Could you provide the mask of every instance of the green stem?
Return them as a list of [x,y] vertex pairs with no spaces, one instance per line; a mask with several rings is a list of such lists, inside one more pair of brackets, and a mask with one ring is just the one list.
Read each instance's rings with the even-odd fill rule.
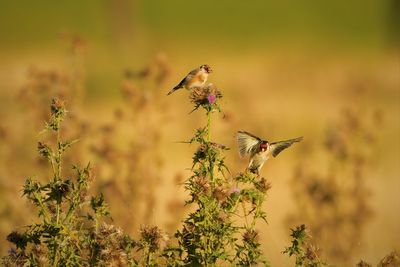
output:
[[51,165],[53,173],[53,179],[56,180],[56,169],[54,161],[54,157],[55,157],[53,153],[52,154],[50,160]]
[[[214,186],[215,185],[214,176],[214,160],[213,160],[211,155],[208,155],[209,167],[209,172],[211,184]],[[211,139],[211,131],[212,113],[212,108],[211,110],[207,112],[207,142],[209,143]]]
[[241,202],[244,216],[245,220],[245,226],[247,230],[249,228],[248,225],[247,211],[245,205],[245,203],[243,202]]
[[44,219],[46,223],[47,219],[46,218],[50,217],[49,216],[47,209],[44,205],[41,199],[37,194],[38,193],[33,192],[35,193],[33,193],[35,198],[38,202],[40,206],[43,211],[43,214],[45,218],[46,219]]
[[64,218],[62,222],[63,223],[64,223],[68,222],[74,211],[75,211],[76,207],[74,204],[75,203],[72,203],[69,208],[67,214]]
[[151,266],[151,255],[150,248],[148,248],[147,251],[147,253],[146,266]]
[[57,134],[57,147],[58,145],[57,154],[57,174],[56,174],[58,179],[61,179],[62,161],[62,155],[61,146],[60,129],[58,129]]
[[54,267],[58,266],[57,262],[58,264],[58,249],[56,249],[56,250],[55,254],[56,252],[53,264],[53,266],[56,266]]
[[212,108],[211,110],[207,112],[207,141],[210,142],[211,136],[211,118]]
[[[57,137],[56,135],[57,141],[56,139],[57,145],[57,154],[55,159],[56,161],[56,170],[53,169],[54,180],[57,181],[61,180],[61,157],[62,155],[60,143],[60,122],[58,122],[57,131]],[[59,224],[60,212],[61,201],[57,200],[56,205],[56,225],[58,228]],[[58,263],[59,247],[58,242],[56,242],[57,244],[55,248],[55,252],[53,265],[58,267]],[[58,241],[57,239],[59,238],[55,237],[56,241]]]

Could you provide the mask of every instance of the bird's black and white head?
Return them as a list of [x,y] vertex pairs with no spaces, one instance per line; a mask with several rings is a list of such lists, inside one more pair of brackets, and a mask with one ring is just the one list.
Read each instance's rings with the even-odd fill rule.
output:
[[260,144],[260,151],[263,152],[267,151],[269,146],[269,142],[267,141],[262,141]]
[[206,64],[202,65],[200,67],[201,70],[209,74],[210,73],[212,73],[212,70],[210,66]]

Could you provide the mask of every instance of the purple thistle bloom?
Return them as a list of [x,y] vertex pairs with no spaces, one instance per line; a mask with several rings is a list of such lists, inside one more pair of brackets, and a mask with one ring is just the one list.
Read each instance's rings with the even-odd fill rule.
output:
[[210,104],[211,104],[215,103],[216,99],[216,96],[213,94],[209,94],[207,97],[207,99],[209,103]]

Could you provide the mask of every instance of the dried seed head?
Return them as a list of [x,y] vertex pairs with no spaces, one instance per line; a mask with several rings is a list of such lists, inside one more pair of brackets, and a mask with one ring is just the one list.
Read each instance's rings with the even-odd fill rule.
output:
[[308,244],[306,248],[305,256],[308,260],[313,261],[319,259],[320,251],[321,250],[317,247],[311,244]]
[[197,186],[198,187],[200,192],[205,193],[209,193],[211,186],[210,182],[209,181],[206,177],[198,177],[195,182]]
[[263,176],[255,185],[257,189],[264,193],[265,193],[272,187],[270,182],[268,182]]
[[154,252],[165,247],[169,239],[167,235],[168,234],[163,233],[163,231],[156,226],[152,227],[148,226],[145,226],[140,228],[141,241],[143,245],[148,246],[150,251]]
[[221,222],[225,222],[226,221],[228,217],[227,213],[223,212],[219,212],[218,217],[218,218]]
[[66,181],[61,183],[60,185],[59,183],[58,189],[59,193],[64,197],[70,192],[70,187],[71,185],[70,180],[66,180]]
[[47,159],[50,159],[51,155],[51,150],[50,148],[46,143],[42,142],[38,142],[38,151],[41,156]]
[[363,260],[362,260],[358,263],[357,263],[356,267],[372,267],[372,265],[368,263]]
[[24,250],[20,251],[16,250],[15,248],[11,248],[8,252],[8,255],[2,258],[2,261],[1,261],[4,266],[24,266],[26,263],[28,258]]
[[192,89],[189,97],[192,102],[197,105],[201,105],[214,104],[217,100],[218,98],[222,98],[222,94],[213,84],[209,84],[203,87],[196,87]]
[[198,152],[203,152],[203,153],[207,151],[207,145],[205,144],[200,144],[200,146],[198,148]]
[[79,191],[79,198],[81,202],[87,201],[88,197],[88,193],[87,189],[83,189]]
[[54,98],[52,99],[51,108],[51,112],[54,116],[55,115],[63,114],[65,110],[65,106],[64,102],[58,99],[59,98]]
[[212,148],[223,149],[228,149],[225,145],[213,142],[210,142],[210,146],[214,147]]
[[306,231],[306,225],[304,224],[302,224],[296,227],[296,231],[297,231],[301,232]]
[[83,170],[85,171],[83,172],[88,182],[89,183],[93,182],[95,180],[97,171],[96,165],[95,167],[89,166]]
[[379,262],[378,266],[387,267],[395,267],[400,266],[400,257],[398,253],[396,251],[392,251],[391,253],[386,256]]
[[46,266],[46,264],[48,261],[48,260],[45,249],[40,245],[34,245],[32,249],[32,253],[34,254],[38,261],[40,267],[41,266]]
[[244,233],[242,238],[243,240],[243,242],[250,244],[258,243],[258,239],[259,239],[258,235],[258,231],[251,229],[249,229]]
[[220,202],[224,202],[227,198],[229,195],[229,191],[224,188],[220,186],[220,187],[215,188],[213,192],[213,196]]
[[52,202],[47,202],[47,205],[46,206],[49,211],[53,214],[57,213],[56,212],[56,205]]

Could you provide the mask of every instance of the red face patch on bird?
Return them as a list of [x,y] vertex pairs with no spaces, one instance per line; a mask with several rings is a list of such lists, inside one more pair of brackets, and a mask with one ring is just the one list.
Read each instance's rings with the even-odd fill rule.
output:
[[263,141],[260,145],[261,152],[262,151],[266,151],[267,150],[269,145],[267,141]]

